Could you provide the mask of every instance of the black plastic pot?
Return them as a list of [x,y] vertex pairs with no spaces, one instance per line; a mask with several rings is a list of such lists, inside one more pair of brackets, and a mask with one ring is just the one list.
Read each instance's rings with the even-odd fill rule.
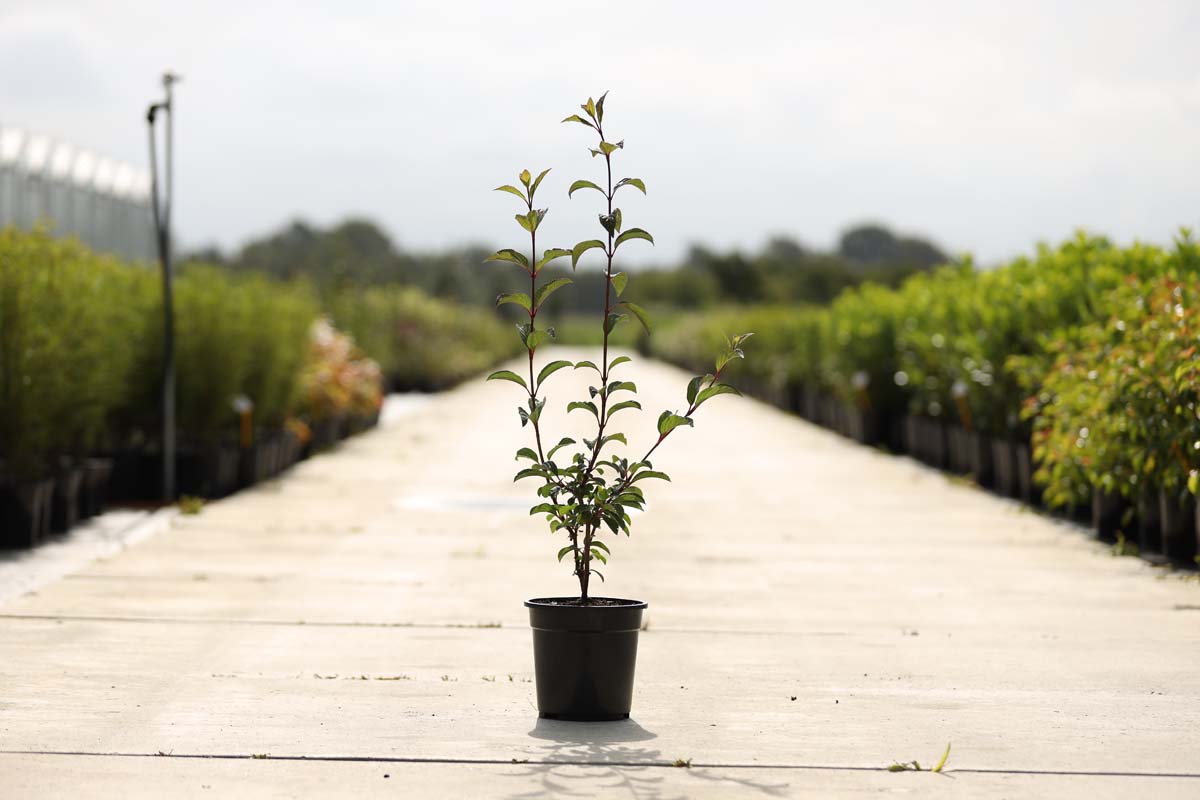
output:
[[969,473],[969,459],[967,438],[969,434],[967,430],[957,424],[947,424],[945,428],[947,459],[947,465],[950,472],[957,474],[964,475]]
[[238,486],[242,488],[249,487],[267,478],[267,463],[265,447],[261,440],[255,440],[251,445],[240,450],[238,477]]
[[4,523],[0,531],[0,547],[13,548],[27,548],[35,546],[48,535],[53,494],[55,483],[53,478],[27,481],[0,483],[0,522]]
[[80,513],[82,517],[90,517],[102,513],[107,501],[110,480],[114,469],[114,460],[107,458],[88,458],[84,463],[84,480],[80,500]]
[[1007,497],[1015,497],[1019,495],[1019,487],[1016,472],[1016,462],[1014,444],[1008,439],[992,438],[990,442],[992,465],[993,484],[997,493]]
[[1159,491],[1155,489],[1145,488],[1139,497],[1137,505],[1139,553],[1144,557],[1149,554],[1157,554],[1162,553],[1162,540],[1159,498]]
[[924,461],[931,466],[940,469],[945,469],[948,463],[948,453],[947,426],[939,419],[928,417],[920,418],[922,430],[923,448],[925,452]]
[[966,452],[967,472],[979,486],[990,488],[993,484],[993,465],[991,455],[990,438],[979,432],[974,430],[965,432],[964,445]]
[[120,449],[112,453],[113,468],[110,476],[108,498],[120,502],[153,500],[161,498],[161,455],[156,451],[151,451],[139,445]]
[[62,469],[55,475],[51,511],[51,531],[64,532],[75,526],[80,520],[79,503],[80,493],[84,478],[84,469],[78,466],[69,466]]
[[1173,492],[1162,490],[1159,495],[1162,553],[1171,560],[1191,565],[1196,552],[1196,516],[1194,498],[1189,494],[1185,494],[1181,497]]
[[526,601],[533,633],[535,668],[539,715],[543,718],[576,721],[609,721],[629,718],[631,707],[638,638],[646,602],[594,597],[597,602],[618,605],[559,605],[572,602],[577,598],[540,598]]
[[818,392],[814,389],[806,387],[801,390],[801,415],[810,422],[819,423],[819,408],[820,402]]
[[1018,488],[1018,495],[1023,501],[1032,505],[1041,505],[1041,492],[1035,483],[1033,477],[1035,469],[1029,444],[1021,442],[1014,445],[1014,451]]
[[1109,493],[1095,488],[1092,493],[1092,525],[1097,537],[1104,541],[1115,541],[1118,531],[1122,531],[1125,526],[1124,519],[1128,504],[1124,498],[1118,493]]

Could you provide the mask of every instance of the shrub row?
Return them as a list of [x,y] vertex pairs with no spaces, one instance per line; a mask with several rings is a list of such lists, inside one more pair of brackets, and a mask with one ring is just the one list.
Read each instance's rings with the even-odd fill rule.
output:
[[1200,299],[1200,254],[1186,230],[1170,250],[1139,244],[1120,248],[1101,238],[1084,235],[989,271],[978,271],[969,261],[913,276],[895,289],[867,284],[842,292],[828,307],[748,307],[680,317],[650,338],[652,353],[693,370],[704,370],[706,350],[728,330],[755,330],[755,357],[744,362],[742,379],[758,395],[862,440],[909,452],[933,464],[964,473],[1005,493],[1063,508],[1086,509],[1108,520],[1104,535],[1139,535],[1142,548],[1189,560],[1195,551],[1195,535],[1165,528],[1164,518],[1192,520],[1190,493],[1200,490],[1200,427],[1195,396],[1200,370],[1195,359],[1200,332],[1191,303]]
[[390,388],[397,391],[429,391],[443,389],[517,354],[520,344],[516,336],[509,334],[494,312],[434,299],[417,289],[391,286],[363,288],[346,288],[331,294],[326,303],[337,326],[349,332],[365,351],[378,361]]
[[[375,421],[382,399],[383,367],[393,385],[406,388],[438,388],[487,367],[513,351],[496,316],[430,300],[414,290],[392,287],[343,292],[324,301],[306,282],[277,280],[188,263],[175,282],[176,418],[179,444],[178,487],[181,493],[217,496],[277,472],[309,449],[322,447]],[[97,511],[104,486],[123,499],[157,499],[161,494],[160,472],[161,286],[158,271],[97,255],[75,242],[11,229],[0,231],[0,503],[1,543],[37,539],[53,527],[68,528],[78,514]],[[342,333],[322,313],[322,306],[351,334]]]

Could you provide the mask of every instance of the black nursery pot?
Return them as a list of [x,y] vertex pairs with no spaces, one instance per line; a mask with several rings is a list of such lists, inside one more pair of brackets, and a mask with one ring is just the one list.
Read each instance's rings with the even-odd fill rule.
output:
[[609,598],[592,598],[593,606],[566,605],[578,602],[576,598],[539,598],[526,601],[533,633],[536,685],[540,718],[576,721],[609,721],[629,718],[631,706],[638,638],[646,602]]

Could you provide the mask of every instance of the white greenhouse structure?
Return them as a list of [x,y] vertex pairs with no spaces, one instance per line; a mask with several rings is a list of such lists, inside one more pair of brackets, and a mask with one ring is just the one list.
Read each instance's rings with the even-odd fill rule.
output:
[[9,126],[0,126],[0,229],[12,225],[26,230],[44,224],[54,235],[75,237],[93,249],[137,261],[150,261],[156,258],[151,205],[151,177],[146,171],[45,136]]

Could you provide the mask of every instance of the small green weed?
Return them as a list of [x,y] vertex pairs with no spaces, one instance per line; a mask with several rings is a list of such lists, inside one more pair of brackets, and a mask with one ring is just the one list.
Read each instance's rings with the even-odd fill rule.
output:
[[205,504],[205,499],[198,497],[185,495],[180,497],[178,504],[181,513],[187,515],[196,515],[201,512]]
[[[913,771],[923,771],[919,761],[913,760],[908,762],[894,762],[886,768],[890,772]],[[948,743],[946,748],[942,756],[935,766],[930,771],[936,773],[941,773],[947,762],[951,749],[951,743]]]
[[1116,535],[1117,541],[1111,546],[1111,555],[1115,557],[1131,556],[1135,557],[1139,555],[1139,548],[1137,544],[1128,540],[1122,531],[1117,531]]

